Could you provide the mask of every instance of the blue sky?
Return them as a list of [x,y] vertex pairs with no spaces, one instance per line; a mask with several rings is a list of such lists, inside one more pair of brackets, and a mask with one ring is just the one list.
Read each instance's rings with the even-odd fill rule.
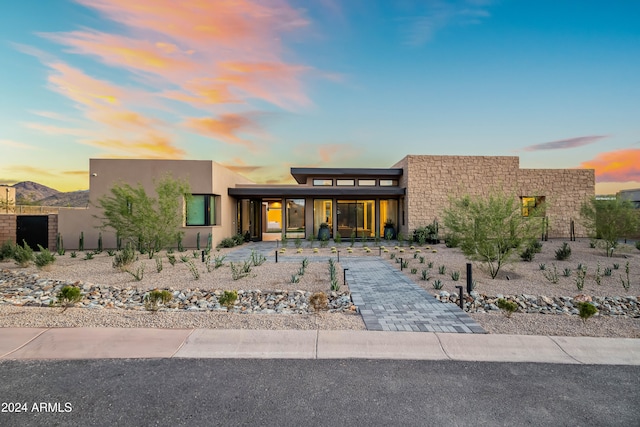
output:
[[213,159],[259,182],[286,182],[291,166],[341,167],[388,167],[408,154],[518,155],[522,168],[595,168],[598,194],[640,186],[640,1],[537,1],[321,0],[317,1],[251,0],[174,1],[170,0],[29,0],[8,3],[0,17],[0,182],[37,181],[61,190],[88,188],[88,158],[111,157]]

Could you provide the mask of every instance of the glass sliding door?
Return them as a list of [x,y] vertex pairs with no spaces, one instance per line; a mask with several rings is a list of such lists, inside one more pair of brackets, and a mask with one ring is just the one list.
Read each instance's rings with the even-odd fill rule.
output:
[[305,238],[305,199],[286,199],[285,203],[286,207],[285,217],[286,221],[286,236],[296,238],[296,237]]
[[320,224],[324,223],[328,224],[331,235],[333,230],[332,221],[333,216],[332,205],[332,200],[324,199],[315,199],[314,202],[313,214],[314,221],[313,228],[313,232],[315,236],[319,236],[319,230]]
[[338,233],[344,238],[349,238],[354,232],[357,238],[367,237],[368,238],[375,236],[375,202],[372,200],[338,200],[337,205],[337,217]]

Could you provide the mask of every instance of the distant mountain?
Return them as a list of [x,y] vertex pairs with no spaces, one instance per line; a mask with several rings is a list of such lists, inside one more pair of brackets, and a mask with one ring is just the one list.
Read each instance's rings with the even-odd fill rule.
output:
[[62,192],[38,183],[30,181],[26,181],[12,185],[16,190],[16,194],[17,204],[30,204],[46,206],[59,206],[82,207],[87,206],[89,199],[89,191],[85,190],[69,192]]
[[45,206],[77,207],[87,207],[89,200],[89,190],[80,190],[82,191],[66,192],[59,192],[59,193],[45,198],[38,201],[38,204]]

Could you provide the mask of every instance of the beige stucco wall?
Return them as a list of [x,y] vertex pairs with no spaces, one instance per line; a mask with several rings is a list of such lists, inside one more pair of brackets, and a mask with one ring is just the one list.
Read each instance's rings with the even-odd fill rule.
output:
[[[80,231],[84,232],[85,249],[92,249],[97,247],[100,220],[95,217],[100,215],[97,201],[102,196],[107,194],[116,183],[127,183],[134,186],[140,183],[148,194],[155,194],[155,181],[168,174],[177,179],[182,179],[188,182],[193,194],[215,194],[220,196],[219,211],[220,225],[201,227],[182,227],[185,234],[183,241],[185,248],[196,247],[196,235],[200,232],[201,246],[206,245],[207,234],[212,233],[214,246],[224,238],[234,235],[236,231],[236,201],[227,195],[227,189],[239,183],[251,183],[247,179],[212,161],[194,160],[156,160],[124,159],[90,159],[90,207],[84,211],[60,209],[58,230],[63,235],[66,249],[77,249]],[[102,233],[104,248],[112,248],[116,246],[115,232],[107,230]]]
[[407,194],[403,204],[405,222],[401,229],[402,233],[408,233],[416,228],[430,223],[435,219],[441,220],[443,211],[449,204],[450,197],[456,198],[465,195],[486,195],[500,190],[518,197],[527,196],[545,196],[548,207],[546,211],[550,225],[549,237],[569,237],[569,221],[574,218],[577,237],[587,236],[579,221],[579,209],[583,201],[595,194],[595,177],[593,169],[520,169],[518,156],[448,156],[409,155],[393,166],[405,169],[400,185],[405,186]]

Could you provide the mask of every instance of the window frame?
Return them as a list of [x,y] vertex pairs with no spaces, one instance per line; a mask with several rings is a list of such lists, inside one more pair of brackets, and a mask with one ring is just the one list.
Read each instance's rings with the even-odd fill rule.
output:
[[185,203],[185,227],[207,227],[220,225],[219,214],[220,196],[215,194],[191,194],[191,198],[198,196],[204,197],[203,202],[204,202],[201,208],[204,209],[204,223],[200,224],[194,224],[189,222],[189,202]]

